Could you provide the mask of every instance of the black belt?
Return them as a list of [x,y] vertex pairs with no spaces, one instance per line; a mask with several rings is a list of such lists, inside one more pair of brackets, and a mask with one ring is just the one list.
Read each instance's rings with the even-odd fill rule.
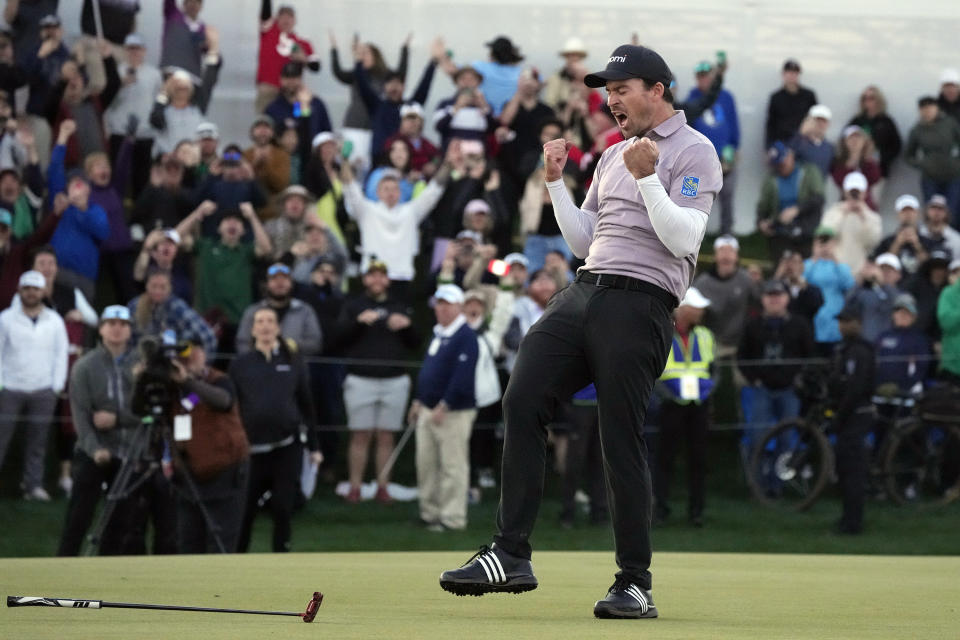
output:
[[576,281],[601,287],[643,292],[656,298],[662,302],[672,310],[678,306],[678,300],[674,295],[662,288],[649,282],[628,276],[615,274],[599,274],[580,269],[577,274]]

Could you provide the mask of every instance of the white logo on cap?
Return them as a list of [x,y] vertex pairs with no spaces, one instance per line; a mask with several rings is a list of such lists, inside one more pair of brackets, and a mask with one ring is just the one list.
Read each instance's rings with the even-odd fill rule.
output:
[[626,61],[626,56],[612,56],[608,59],[608,63],[616,62],[625,63]]

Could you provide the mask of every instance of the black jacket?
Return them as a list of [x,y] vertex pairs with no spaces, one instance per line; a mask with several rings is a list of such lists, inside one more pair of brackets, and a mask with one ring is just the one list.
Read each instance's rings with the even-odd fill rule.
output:
[[[410,351],[418,346],[421,339],[413,325],[400,331],[391,331],[386,325],[387,317],[392,313],[399,313],[412,318],[412,311],[405,303],[389,299],[383,302],[379,302],[364,294],[359,296],[348,298],[342,308],[339,324],[338,341],[339,349],[346,358],[377,360],[409,360]],[[405,368],[385,365],[375,365],[351,364],[347,366],[347,373],[367,377],[382,378],[399,376],[406,372]],[[370,326],[357,321],[357,317],[364,311],[370,309],[376,309],[380,318]]]
[[807,320],[798,316],[788,315],[784,318],[770,318],[762,316],[750,319],[747,323],[741,338],[737,356],[739,361],[761,360],[773,362],[753,365],[746,363],[739,364],[741,372],[751,384],[760,384],[768,389],[779,390],[791,387],[801,368],[800,364],[780,364],[777,360],[792,360],[811,357],[814,353],[814,345],[812,328]]
[[824,301],[822,291],[818,286],[808,283],[802,289],[798,289],[795,294],[789,282],[783,281],[791,297],[788,307],[788,312],[793,315],[801,317],[807,320],[812,325],[814,318],[822,305]]
[[835,423],[840,429],[858,408],[870,405],[873,392],[875,388],[875,351],[873,345],[860,337],[843,339],[835,353],[832,362],[828,385],[835,413]]
[[314,409],[312,401],[309,376],[306,365],[300,357],[290,352],[284,344],[275,349],[269,362],[260,351],[254,350],[239,356],[230,364],[229,375],[236,388],[240,414],[251,445],[275,444],[292,435],[298,437],[300,424],[306,424],[309,451],[318,450]]
[[902,139],[895,123],[890,116],[884,113],[871,117],[861,114],[852,118],[848,124],[860,126],[868,133],[875,144],[880,156],[880,165],[883,176],[888,176],[891,165],[902,149]]
[[923,264],[915,275],[906,283],[905,290],[914,296],[918,312],[914,327],[924,332],[932,342],[940,341],[942,333],[937,318],[937,306],[940,295],[946,284],[937,286],[932,283],[929,276],[930,268],[930,262],[928,261]]
[[817,99],[815,93],[809,89],[800,86],[797,93],[790,93],[783,87],[770,96],[766,126],[765,144],[768,147],[776,141],[788,142],[799,129],[800,125],[811,107],[817,104]]
[[321,334],[327,338],[322,353],[327,354],[334,352],[337,347],[334,339],[338,329],[338,325],[341,309],[345,300],[344,295],[339,289],[332,287],[329,283],[322,287],[312,283],[308,284],[296,283],[294,287],[294,297],[304,301],[312,307],[317,317],[321,330]]

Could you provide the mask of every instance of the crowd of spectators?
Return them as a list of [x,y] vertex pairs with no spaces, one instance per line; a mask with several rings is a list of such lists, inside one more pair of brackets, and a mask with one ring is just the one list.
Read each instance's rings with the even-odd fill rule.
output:
[[[114,477],[135,418],[128,405],[137,340],[170,331],[204,357],[184,355],[177,374],[186,403],[177,413],[234,413],[246,436],[243,451],[201,493],[213,511],[232,514],[228,547],[246,549],[253,515],[266,502],[274,513],[274,550],[289,549],[290,520],[301,475],[333,479],[339,450],[347,450],[345,501],[390,500],[390,455],[405,417],[416,426],[421,518],[433,530],[465,527],[467,498],[495,485],[497,402],[522,337],[580,265],[561,235],[543,178],[542,144],[560,137],[571,143],[563,184],[577,202],[584,199],[603,150],[622,139],[602,92],[583,85],[588,51],[577,37],[563,42],[554,71],[527,66],[522,48],[503,35],[488,41],[488,58],[457,65],[441,39],[433,40],[415,84],[407,85],[411,40],[405,40],[394,68],[378,46],[355,37],[344,53],[331,33],[328,57],[298,28],[295,8],[263,0],[259,16],[249,16],[261,35],[248,140],[224,140],[207,113],[224,62],[218,29],[204,20],[202,0],[165,0],[157,17],[133,2],[104,3],[101,29],[86,0],[79,40],[66,43],[55,0],[6,0],[0,49],[0,305],[0,462],[19,423],[28,429],[22,493],[29,499],[50,500],[42,475],[46,433],[56,417],[61,490],[73,497],[61,553],[77,553],[103,481]],[[830,141],[831,108],[800,82],[800,62],[783,63],[783,85],[770,95],[763,150],[741,148],[741,128],[735,96],[723,86],[724,56],[691,69],[692,89],[677,105],[715,146],[725,178],[717,207],[721,233],[695,281],[698,295],[678,312],[678,330],[709,344],[712,376],[730,373],[744,422],[756,427],[799,414],[796,359],[829,357],[842,339],[836,315],[855,301],[863,337],[897,362],[879,364],[876,382],[909,392],[936,375],[960,381],[960,73],[944,70],[939,93],[919,98],[917,119],[903,140],[878,86],[863,89],[858,114]],[[606,517],[596,453],[596,392],[588,388],[573,398],[560,398],[553,436],[557,470],[568,473],[562,521],[572,526],[574,493],[581,484],[594,496],[593,519]],[[769,252],[765,259],[742,267],[733,223],[746,217],[732,195],[744,154],[765,154],[770,168],[758,197],[755,228]],[[324,102],[304,81],[325,59],[351,99],[342,123],[332,123]],[[917,169],[917,195],[899,195],[893,213],[877,209],[892,166],[900,160]],[[664,394],[661,430],[696,413],[678,392]],[[456,87],[431,113],[425,109],[436,76],[447,74]],[[149,44],[133,29],[137,20],[163,19],[163,41]],[[416,386],[402,365],[426,348]],[[140,548],[115,537],[106,539],[105,553]],[[175,489],[159,486],[150,499],[175,504]],[[363,493],[372,445],[375,487]],[[842,199],[828,203],[824,185],[833,180]],[[98,359],[76,367],[67,386],[67,367],[80,356]],[[882,220],[896,215],[897,229],[884,238]],[[168,529],[189,549],[205,543]],[[351,432],[348,446],[338,441],[340,424]],[[147,61],[151,47],[159,46],[158,66]],[[702,524],[702,501],[690,513]],[[682,436],[666,437],[671,452]],[[702,497],[703,476],[692,479]]]

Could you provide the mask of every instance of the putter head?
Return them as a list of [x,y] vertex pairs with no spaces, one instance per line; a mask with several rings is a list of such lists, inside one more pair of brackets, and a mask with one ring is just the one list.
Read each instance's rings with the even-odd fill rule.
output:
[[312,598],[308,603],[305,611],[302,615],[303,622],[308,623],[313,621],[322,602],[323,596],[321,592],[318,591],[313,594]]

